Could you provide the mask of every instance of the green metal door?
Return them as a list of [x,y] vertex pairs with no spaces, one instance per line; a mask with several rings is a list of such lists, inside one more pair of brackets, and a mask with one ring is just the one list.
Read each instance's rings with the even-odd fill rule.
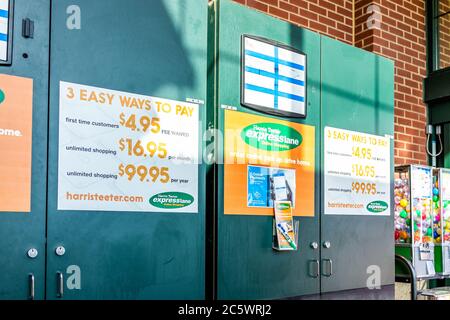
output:
[[[205,165],[176,166],[175,160],[183,161],[183,151],[187,154],[198,147],[198,154],[190,155],[191,160],[201,160],[201,136],[205,122],[206,72],[207,2],[202,0],[187,1],[179,0],[152,1],[138,0],[127,1],[117,0],[59,0],[52,3],[50,98],[47,283],[47,299],[204,299],[205,195]],[[106,130],[101,137],[88,135],[93,126],[97,128],[114,128],[128,133],[121,138],[136,137],[137,132],[143,132],[139,147],[135,139],[128,150],[131,154],[121,153],[114,130]],[[176,110],[190,119],[176,126],[165,118],[156,119],[156,107],[172,116]],[[105,182],[107,193],[101,195],[100,181],[89,179],[93,173],[103,173],[98,179],[117,179],[117,183]],[[128,201],[142,203],[143,210],[127,210],[128,204],[119,205],[110,201]],[[86,176],[88,180],[69,178],[68,163]],[[125,122],[117,108],[131,107],[134,113]],[[85,110],[75,119],[61,116],[62,112],[78,112],[82,106]],[[119,163],[133,160],[137,165],[119,169]],[[78,100],[72,105],[68,101],[74,88]],[[93,158],[79,153],[101,151]],[[124,193],[124,184],[133,183],[133,187],[126,187],[132,195]],[[179,144],[161,142],[168,136]],[[133,191],[137,196],[142,188],[146,197],[133,197]],[[79,210],[69,202],[78,199]],[[88,193],[82,190],[100,190],[98,194]],[[72,152],[73,162],[66,154],[71,147]],[[69,192],[64,189],[80,190],[79,194]],[[185,193],[172,192],[184,187]],[[157,99],[171,99],[163,103]],[[74,119],[78,126],[71,126]],[[190,180],[181,180],[188,175]],[[115,168],[110,170],[111,161]]]
[[[10,60],[4,64],[0,61],[0,144],[1,148],[0,183],[0,232],[1,236],[0,253],[2,260],[0,264],[0,299],[43,299],[45,294],[45,244],[47,159],[48,74],[49,24],[50,1],[46,0],[29,1],[25,0],[2,1],[0,11],[0,53],[4,53],[5,44],[9,41],[7,52],[8,59],[3,56],[1,60]],[[34,31],[30,33],[23,33],[22,21],[34,22]],[[5,30],[5,21],[12,27]],[[28,256],[29,249],[33,249]]]
[[[322,76],[321,130],[323,133],[326,127],[345,129],[385,137],[393,137],[394,131],[393,63],[386,59],[322,36]],[[394,281],[394,256],[393,219],[392,212],[387,216],[337,215],[326,215],[322,210],[321,225],[321,234],[322,244],[330,247],[322,249],[322,266],[325,262],[332,264],[331,268],[325,264],[325,274],[322,278],[322,292],[330,292],[353,289],[367,288],[369,278],[376,269],[375,278],[379,273],[381,286],[392,285]],[[391,151],[391,182],[393,178],[393,138],[390,145]],[[324,165],[324,151],[322,147],[322,168]],[[322,184],[325,189],[324,179],[322,175]],[[355,177],[348,177],[352,182]]]
[[[214,106],[216,112],[218,127],[222,133],[226,128],[225,117],[234,115],[239,121],[257,116],[265,118],[260,122],[275,122],[281,120],[287,125],[308,125],[314,132],[308,138],[320,141],[320,52],[320,39],[319,35],[297,27],[227,0],[215,1],[216,33],[216,82],[215,86],[216,100]],[[312,186],[310,195],[314,208],[311,217],[295,217],[294,221],[299,222],[298,251],[278,252],[272,249],[273,214],[257,216],[251,213],[252,209],[243,205],[242,211],[226,212],[225,203],[227,196],[245,188],[248,177],[239,174],[235,182],[222,163],[218,168],[217,193],[217,202],[216,293],[218,299],[277,299],[319,293],[320,287],[318,274],[319,250],[311,249],[311,244],[319,241],[319,170],[315,171],[316,187]],[[307,115],[305,119],[269,115],[241,106],[241,43],[243,35],[261,37],[303,52],[307,55]],[[313,146],[316,155],[313,159],[311,165],[319,169],[319,143]],[[240,202],[249,195],[241,191],[238,195]],[[219,141],[219,151],[225,150],[224,144]],[[230,136],[225,132],[225,146]],[[227,179],[233,187],[225,188]],[[303,182],[299,181],[296,187],[301,189]],[[271,59],[262,57],[261,64]],[[219,161],[223,161],[223,154],[219,154]]]

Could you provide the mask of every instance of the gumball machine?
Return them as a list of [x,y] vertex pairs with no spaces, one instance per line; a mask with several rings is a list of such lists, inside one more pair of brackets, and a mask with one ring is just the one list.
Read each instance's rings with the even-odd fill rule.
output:
[[394,195],[395,213],[395,229],[394,234],[396,246],[396,254],[400,254],[412,262],[416,270],[417,278],[423,278],[435,276],[434,258],[434,227],[435,217],[433,197],[433,169],[427,166],[413,165],[395,167]]
[[438,168],[433,170],[433,197],[434,219],[433,235],[435,247],[435,264],[436,272],[446,275],[450,275],[450,170],[448,169]]

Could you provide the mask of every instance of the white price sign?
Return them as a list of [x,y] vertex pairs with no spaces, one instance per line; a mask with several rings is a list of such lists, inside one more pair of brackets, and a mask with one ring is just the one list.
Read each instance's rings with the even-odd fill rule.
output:
[[441,196],[443,201],[450,201],[450,170],[446,169],[440,169],[442,170],[441,181],[440,180],[442,193]]
[[324,134],[324,172],[325,176],[324,187],[325,198],[324,196],[325,214],[336,215],[355,215],[386,216],[390,215],[391,199],[390,181],[391,177],[391,146],[389,138],[341,129],[326,127]]
[[428,167],[424,167],[412,166],[411,171],[411,178],[413,182],[411,188],[411,193],[412,197],[417,198],[421,198],[430,199],[432,196],[432,169]]
[[60,82],[60,101],[58,187],[58,210],[170,212],[198,212],[199,107],[195,104],[64,82]]

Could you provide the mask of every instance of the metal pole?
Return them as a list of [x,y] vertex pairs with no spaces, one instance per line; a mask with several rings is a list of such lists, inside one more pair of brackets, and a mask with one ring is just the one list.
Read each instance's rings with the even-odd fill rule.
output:
[[436,154],[437,156],[436,138],[435,135],[432,135],[432,167],[437,167],[437,159]]

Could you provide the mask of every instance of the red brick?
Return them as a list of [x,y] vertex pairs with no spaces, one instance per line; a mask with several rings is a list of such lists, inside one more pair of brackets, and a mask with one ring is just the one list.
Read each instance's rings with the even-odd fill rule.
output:
[[287,20],[289,16],[289,13],[286,11],[270,6],[269,7],[269,11],[268,9],[269,14],[275,15],[276,16]]
[[246,0],[246,5],[253,8],[258,9],[258,10],[267,12],[268,10],[268,6],[258,1],[254,0]]

